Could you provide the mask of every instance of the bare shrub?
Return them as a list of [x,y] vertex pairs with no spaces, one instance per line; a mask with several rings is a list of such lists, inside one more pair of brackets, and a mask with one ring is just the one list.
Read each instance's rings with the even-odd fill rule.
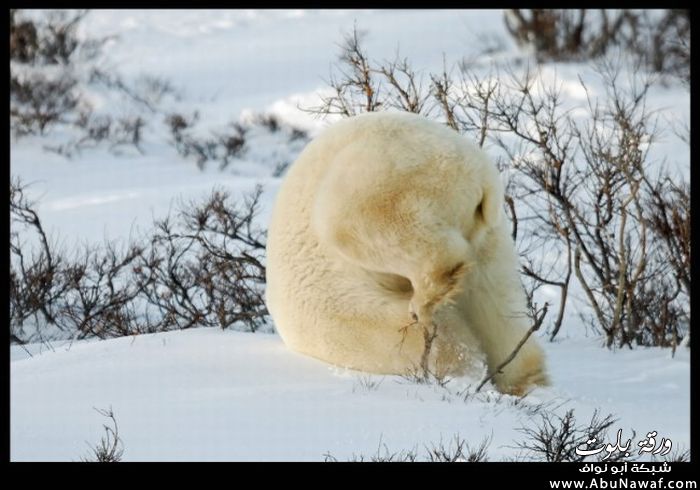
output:
[[335,92],[332,96],[322,98],[322,105],[312,111],[327,114],[340,114],[344,116],[350,116],[363,112],[371,112],[377,110],[382,104],[377,102],[378,92],[378,87],[373,77],[375,70],[370,67],[370,63],[361,45],[361,38],[364,34],[357,31],[356,26],[350,34],[346,35],[341,46],[340,64],[344,68],[340,68],[340,78],[331,77],[329,84]]
[[[198,128],[199,114],[185,115],[168,109],[168,102],[182,98],[180,92],[165,78],[143,74],[128,80],[123,77],[100,56],[107,38],[78,38],[77,28],[89,12],[51,11],[32,16],[18,10],[11,10],[11,37],[10,118],[12,135],[17,138],[33,135],[45,135],[56,129],[61,129],[60,140],[44,145],[44,149],[71,159],[87,150],[103,148],[117,155],[129,152],[144,153],[144,142],[156,123],[164,124],[171,143],[181,157],[194,160],[201,170],[209,163],[217,163],[220,170],[227,168],[232,161],[245,155],[248,148],[247,133],[252,127],[264,128],[267,132],[288,135],[289,142],[300,142],[308,138],[305,131],[285,123],[273,114],[256,114],[248,124],[236,122],[204,133]],[[285,171],[290,162],[278,158],[272,173],[278,177]],[[95,94],[108,101],[106,110],[96,108],[92,101]]]
[[441,387],[445,387],[453,379],[444,373],[444,372],[431,369],[426,369],[420,366],[416,366],[409,369],[404,373],[400,375],[401,378],[413,384],[426,384],[435,385]]
[[[24,328],[28,320],[38,323],[53,325],[57,323],[57,309],[69,286],[64,273],[68,265],[55,244],[50,241],[33,206],[25,195],[21,181],[15,179],[10,186],[10,252],[13,259],[10,265],[10,337],[17,342],[22,342],[25,337]],[[25,243],[29,239],[39,243],[34,247],[26,247]]]
[[357,390],[365,391],[367,392],[376,391],[383,382],[385,378],[377,379],[370,375],[361,375],[357,377],[352,389],[353,393]]
[[[683,260],[683,254],[678,258],[671,256],[677,251],[663,246],[670,243],[658,233],[662,230],[650,229],[649,222],[653,221],[654,207],[648,205],[655,186],[649,174],[646,152],[656,136],[654,121],[646,108],[645,102],[649,81],[624,92],[618,85],[618,74],[613,68],[603,67],[610,103],[604,108],[591,106],[592,121],[586,127],[576,126],[573,131],[580,141],[579,147],[586,165],[584,187],[588,195],[582,199],[577,212],[580,225],[575,230],[577,241],[574,264],[577,276],[586,293],[610,345],[615,341],[621,346],[633,344],[669,346],[676,345],[680,339],[678,328],[682,314],[684,300],[663,285],[679,282],[678,272],[668,265]],[[674,236],[685,241],[689,258],[690,237],[681,233]],[[674,311],[663,318],[664,324],[658,324],[659,312]],[[583,256],[591,274],[581,274]]]
[[[349,461],[356,462],[415,462],[419,461],[451,463],[456,462],[481,462],[488,461],[487,451],[492,438],[486,437],[476,446],[472,448],[460,435],[455,435],[451,442],[446,444],[441,440],[437,443],[426,445],[424,454],[420,454],[416,448],[407,450],[393,451],[381,440],[375,453],[370,455],[354,454]],[[327,452],[324,456],[325,462],[338,462],[337,458]]]
[[[450,127],[473,137],[480,146],[493,145],[505,156],[496,163],[509,174],[505,209],[512,221],[512,235],[521,253],[523,277],[530,304],[538,290],[545,286],[558,288],[560,297],[556,315],[549,325],[550,339],[554,339],[562,327],[573,281],[581,286],[590,309],[584,317],[587,324],[605,334],[607,346],[659,345],[676,348],[689,328],[689,295],[690,223],[689,190],[686,184],[676,184],[663,170],[652,176],[648,153],[657,136],[656,119],[645,103],[652,78],[638,77],[625,89],[618,70],[604,60],[596,65],[606,93],[597,101],[589,96],[584,116],[566,110],[560,89],[556,83],[545,83],[533,69],[518,70],[509,64],[483,75],[464,63],[456,75],[445,63],[442,72],[428,75],[430,82],[426,87],[406,60],[390,63],[371,63],[356,28],[343,42],[339,65],[329,81],[334,92],[320,106],[306,109],[314,114],[350,116],[362,112],[399,108],[441,120]],[[554,22],[549,13],[536,22]],[[585,14],[569,12],[570,22]],[[573,23],[568,33],[578,39]],[[582,80],[581,87],[589,93]]]
[[77,254],[65,271],[67,289],[59,309],[59,320],[62,330],[72,333],[74,338],[98,337],[103,338],[131,335],[150,332],[154,327],[136,306],[137,299],[141,292],[140,287],[132,278],[132,267],[143,252],[141,246],[132,243],[126,251],[120,251],[110,244],[106,244],[103,248],[87,247]]
[[[662,240],[648,225],[653,208],[648,205],[650,191],[656,181],[649,174],[648,150],[656,135],[655,121],[646,106],[646,95],[652,80],[646,79],[623,90],[618,71],[609,64],[601,63],[598,68],[607,92],[603,103],[588,100],[588,118],[580,122],[563,109],[559,91],[537,83],[528,70],[523,76],[510,75],[506,82],[506,90],[496,90],[489,109],[481,104],[492,140],[507,154],[520,180],[512,187],[516,201],[527,203],[530,215],[540,227],[533,229],[533,243],[538,249],[545,243],[556,243],[561,260],[547,265],[525,254],[523,273],[538,283],[558,286],[562,292],[559,313],[551,332],[552,339],[560,329],[573,271],[586,296],[595,317],[587,317],[587,323],[605,332],[607,345],[676,345],[681,337],[678,328],[686,300],[675,295],[667,296],[667,289],[653,286],[672,280],[674,273],[668,266],[668,252],[659,247]],[[661,306],[669,311],[664,328],[656,322]]]
[[[347,461],[354,462],[413,462],[417,461],[417,455],[414,450],[404,450],[392,453],[386,446],[380,447],[374,455],[357,455],[353,454],[352,458]],[[324,453],[324,462],[340,462],[336,457],[329,453]]]
[[254,227],[253,222],[262,188],[258,187],[252,196],[245,199],[242,205],[231,205],[229,194],[215,190],[204,204],[190,203],[182,205],[175,220],[169,217],[157,222],[146,253],[142,254],[134,269],[143,296],[162,318],[162,329],[189,328],[195,326],[215,326],[227,328],[241,322],[252,333],[265,324],[268,313],[264,301],[265,268],[264,264],[265,234]]
[[[671,272],[664,281],[655,285],[656,294],[648,294],[646,299],[653,302],[648,308],[657,310],[657,315],[650,319],[652,323],[651,331],[655,338],[659,338],[661,343],[670,345],[674,351],[683,337],[679,331],[678,325],[686,325],[685,335],[689,340],[690,332],[689,304],[691,281],[690,273],[691,267],[691,227],[690,186],[685,182],[677,183],[667,176],[653,180],[645,177],[645,200],[643,204],[649,211],[644,217],[648,228],[659,244],[660,259],[665,261],[665,265]],[[671,339],[666,338],[669,328],[673,329]]]
[[691,460],[691,454],[690,449],[679,448],[675,450],[670,454],[666,457],[666,461],[674,463],[689,463]]
[[646,66],[654,72],[675,77],[689,87],[690,81],[690,9],[666,9],[658,11],[645,10],[637,10],[627,14],[626,18],[628,25],[624,35],[623,45],[626,51],[631,52]]
[[264,301],[265,268],[264,263],[265,234],[254,226],[253,219],[257,211],[260,188],[238,205],[232,204],[228,194],[216,189],[206,201],[182,203],[177,214],[158,221],[147,239],[132,240],[122,247],[109,243],[99,247],[81,247],[69,255],[49,239],[31,202],[26,199],[22,183],[16,180],[11,186],[10,334],[14,342],[23,343],[55,336],[73,338],[97,337],[104,338],[202,326],[243,329],[254,332],[266,325],[268,313]]
[[44,148],[71,159],[84,151],[106,145],[109,151],[117,155],[129,148],[133,148],[140,154],[144,153],[143,147],[144,131],[148,124],[147,117],[160,113],[160,104],[168,97],[177,97],[177,92],[167,80],[145,75],[138,77],[133,84],[127,84],[117,73],[110,73],[93,67],[87,82],[81,83],[90,85],[101,86],[112,92],[119,94],[136,107],[131,113],[117,116],[97,113],[83,100],[79,98],[79,106],[62,108],[59,113],[65,115],[67,111],[74,109],[71,117],[57,121],[68,124],[77,132],[76,136],[59,145],[48,145]]
[[73,91],[78,81],[70,77],[64,77],[57,80],[50,80],[38,73],[30,81],[12,77],[10,81],[11,106],[10,111],[11,125],[16,136],[31,134],[43,134],[53,124],[66,121],[66,116],[77,108],[79,100]]
[[[556,462],[583,462],[587,456],[576,454],[576,447],[593,445],[607,439],[607,430],[617,421],[610,414],[602,418],[596,409],[593,414],[589,423],[585,425],[577,425],[573,410],[569,410],[562,416],[545,412],[539,414],[539,423],[534,427],[522,427],[518,430],[525,435],[525,440],[518,442],[516,447],[525,451],[525,458],[535,461]],[[604,451],[605,455],[601,454],[601,458],[611,462],[623,460],[627,458],[624,453],[617,451],[610,453]]]
[[82,462],[91,462],[110,463],[121,462],[124,451],[123,442],[119,434],[117,420],[111,407],[108,409],[95,409],[99,414],[109,419],[109,425],[103,424],[104,434],[98,443],[94,445],[87,444],[90,446],[91,454],[82,458]]
[[271,114],[261,114],[259,113],[254,115],[253,119],[253,123],[263,127],[267,128],[269,132],[274,133],[280,130],[281,125],[279,119],[275,115]]
[[77,28],[88,12],[87,10],[70,11],[64,10],[53,10],[40,20],[24,18],[23,12],[16,9],[10,9],[10,59],[22,63],[56,65],[66,65],[78,59],[86,60],[93,59],[99,54],[100,50],[106,39],[90,39],[80,40],[77,34]]
[[426,448],[427,456],[427,460],[431,462],[484,462],[488,461],[488,456],[487,451],[492,439],[488,437],[482,440],[479,445],[473,448],[463,439],[459,435],[455,435],[449,445],[445,445],[442,440]]
[[171,82],[161,77],[142,74],[135,79],[132,84],[127,84],[117,73],[105,71],[104,69],[93,67],[90,73],[89,81],[94,84],[103,86],[108,89],[122,93],[130,99],[146,109],[151,113],[155,113],[159,112],[161,103],[166,100],[169,96],[180,98],[178,92]]
[[144,134],[151,117],[161,113],[160,104],[169,97],[177,97],[177,92],[167,80],[145,75],[139,77],[131,84],[127,84],[117,73],[108,73],[94,67],[87,81],[81,81],[81,85],[100,86],[113,93],[119,94],[126,102],[126,106],[131,108],[121,115],[102,114],[96,111],[80,95],[79,102],[68,118],[63,111],[64,118],[57,122],[65,123],[74,130],[77,136],[67,139],[64,143],[56,145],[45,145],[45,149],[70,158],[80,154],[84,151],[104,146],[112,153],[118,155],[129,149],[134,149],[140,154],[144,154],[143,146]]
[[[79,82],[73,66],[76,63],[88,63],[96,57],[105,39],[78,40],[76,32],[78,25],[88,12],[82,11],[71,13],[64,11],[53,11],[41,21],[22,18],[22,11],[12,10],[10,17],[10,53],[11,65],[10,88],[10,122],[11,128],[16,136],[38,133],[42,134],[51,126],[58,123],[69,124],[71,116],[83,102],[83,97],[77,89]],[[36,66],[50,66],[55,65],[51,77],[47,76],[46,71],[36,70]]]
[[[218,169],[223,170],[229,167],[233,161],[246,157],[255,144],[250,141],[262,134],[277,134],[282,144],[296,143],[293,147],[308,140],[308,134],[303,130],[287,123],[274,114],[262,113],[252,114],[248,119],[230,123],[222,129],[212,130],[205,132],[198,128],[199,112],[194,112],[191,116],[178,113],[170,113],[165,116],[165,121],[170,137],[170,143],[183,158],[193,158],[200,170],[211,164],[218,164]],[[280,159],[273,148],[265,148],[277,160],[271,174],[277,177],[283,174],[291,162],[285,158]],[[268,141],[263,145],[270,146]],[[283,139],[286,135],[287,141]]]
[[378,63],[370,60],[361,44],[364,34],[355,27],[351,33],[346,35],[340,46],[341,52],[338,63],[335,67],[337,75],[332,73],[328,83],[334,92],[330,95],[321,97],[321,106],[301,109],[316,114],[336,114],[347,117],[362,113],[393,108],[421,114],[430,112],[430,108],[426,105],[429,99],[421,76],[413,70],[407,59],[401,59],[397,53],[395,60]]
[[508,31],[518,44],[532,49],[538,61],[588,59],[600,57],[614,47],[620,47],[637,58],[640,62],[655,72],[666,73],[676,76],[689,85],[690,77],[690,10],[674,9],[652,12],[647,10],[539,9],[512,9],[505,12],[504,19]]
[[444,388],[452,379],[448,374],[449,370],[438,364],[437,360],[431,363],[430,357],[438,335],[439,325],[432,321],[429,326],[419,322],[415,314],[413,322],[402,327],[403,336],[401,342],[403,343],[409,328],[418,328],[422,329],[423,339],[424,343],[420,361],[415,363],[400,376],[412,383],[421,384],[434,384]]
[[596,57],[604,54],[619,38],[621,29],[628,13],[626,11],[610,12],[602,9],[594,12],[586,9],[564,9],[560,10],[546,9],[513,9],[505,12],[504,19],[507,30],[519,45],[531,47],[540,61],[547,59],[561,60]]
[[[147,123],[146,115],[155,114],[166,97],[178,95],[168,80],[144,75],[127,84],[117,72],[98,68],[97,60],[108,37],[80,39],[77,33],[78,27],[88,13],[87,11],[50,11],[39,17],[29,19],[22,11],[12,10],[10,18],[10,48],[11,65],[10,88],[10,126],[15,138],[36,134],[44,135],[57,126],[71,131],[65,142],[44,148],[70,158],[85,150],[107,145],[110,151],[118,153],[130,146],[142,154],[143,131]],[[118,116],[103,114],[95,110],[87,94],[93,89],[101,89],[126,101],[133,106],[130,114]]]
[[10,57],[23,63],[29,62],[35,59],[38,49],[38,38],[36,26],[30,21],[16,19],[17,9],[10,9]]
[[144,153],[141,145],[143,137],[143,130],[146,125],[146,121],[140,115],[132,116],[115,117],[108,115],[95,114],[89,110],[78,114],[77,119],[71,124],[80,131],[80,136],[58,145],[46,145],[44,149],[57,153],[70,159],[86,150],[97,148],[107,142],[109,150],[115,154],[119,154],[124,147],[134,148],[140,154]]
[[[539,419],[533,426],[522,426],[516,429],[524,435],[524,439],[516,442],[515,448],[520,451],[516,459],[522,461],[553,462],[582,462],[591,456],[577,454],[576,448],[591,449],[598,448],[609,439],[609,430],[617,420],[610,414],[602,417],[599,411],[594,411],[589,422],[582,424],[577,423],[573,410],[569,410],[561,416],[546,410],[537,410],[531,414]],[[448,445],[441,440],[437,443],[429,443],[424,446],[425,451],[422,455],[416,448],[392,451],[381,439],[376,452],[370,455],[353,455],[350,461],[397,462],[429,461],[434,462],[480,462],[489,461],[488,451],[492,438],[487,436],[477,445],[472,448],[462,436],[456,434]],[[615,462],[635,460],[635,447],[630,447],[630,452],[618,451],[614,444],[615,451],[600,451],[597,457],[599,461]],[[675,461],[687,461],[689,451],[678,451],[671,459]],[[339,460],[327,452],[324,460],[334,462]],[[630,440],[634,439],[634,431]],[[620,444],[626,444],[621,439]]]
[[11,237],[10,288],[10,330],[13,341],[22,343],[57,335],[79,338],[94,336],[103,338],[151,331],[155,328],[137,311],[136,302],[141,293],[140,286],[133,281],[131,266],[144,251],[138,244],[131,244],[125,252],[108,243],[103,248],[87,247],[70,254],[50,240],[33,206],[25,196],[23,184],[17,179],[10,186]]
[[208,137],[198,137],[193,130],[199,118],[199,114],[195,112],[190,118],[179,114],[171,114],[166,117],[166,124],[170,131],[172,144],[183,158],[194,157],[199,168],[204,168],[205,164],[210,161],[219,162],[219,169],[225,169],[235,157],[242,156],[245,150],[245,141],[246,129],[240,123],[232,123],[227,131],[212,135]]

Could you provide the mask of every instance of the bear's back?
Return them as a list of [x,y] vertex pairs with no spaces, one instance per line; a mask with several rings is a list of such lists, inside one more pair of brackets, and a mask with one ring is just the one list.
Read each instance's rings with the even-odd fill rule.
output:
[[502,211],[502,190],[498,171],[477,146],[448,127],[411,113],[383,112],[365,114],[340,121],[324,131],[308,145],[290,168],[278,193],[268,237],[268,253],[274,258],[282,247],[286,260],[290,254],[299,255],[305,260],[315,260],[319,242],[352,244],[374,235],[378,247],[389,246],[404,248],[417,243],[415,235],[406,236],[404,230],[421,221],[439,227],[454,229],[466,235],[474,230],[475,210],[486,194],[487,187],[491,188],[486,208],[496,220]]

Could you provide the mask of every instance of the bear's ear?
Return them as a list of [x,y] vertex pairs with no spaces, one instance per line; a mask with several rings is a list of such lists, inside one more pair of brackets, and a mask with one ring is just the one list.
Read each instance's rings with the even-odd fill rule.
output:
[[458,286],[466,273],[467,269],[465,262],[459,262],[453,267],[445,272],[443,276],[444,283],[447,287],[447,296],[449,297],[459,292]]
[[490,226],[496,225],[500,220],[502,213],[502,197],[499,198],[498,191],[491,186],[487,185],[483,189],[483,195],[481,200],[477,206],[475,212],[475,217],[480,221]]

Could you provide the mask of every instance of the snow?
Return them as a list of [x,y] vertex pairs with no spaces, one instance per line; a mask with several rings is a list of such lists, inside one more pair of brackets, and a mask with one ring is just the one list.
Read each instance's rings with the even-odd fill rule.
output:
[[[517,427],[537,422],[531,411],[490,389],[463,401],[457,393],[480,380],[455,379],[445,387],[419,385],[398,377],[374,377],[336,368],[287,350],[277,335],[199,329],[101,341],[53,342],[53,348],[39,345],[11,346],[11,460],[79,460],[100,437],[105,419],[92,408],[113,408],[125,447],[124,460],[322,460],[327,452],[339,460],[376,453],[381,441],[392,451],[420,448],[461,434],[474,448],[486,437],[492,438],[488,452],[492,461],[516,456]],[[397,49],[425,74],[443,69],[443,63],[478,58],[483,74],[489,73],[491,61],[517,56],[505,32],[501,11],[401,10],[130,11],[98,10],[90,13],[81,26],[81,36],[118,35],[107,44],[104,66],[114,66],[129,81],[146,73],[169,80],[181,94],[169,103],[184,114],[201,113],[197,131],[205,134],[235,121],[245,123],[258,114],[271,114],[313,136],[332,120],[319,120],[297,108],[317,105],[338,52],[337,43],[355,26],[368,32],[365,45],[373,60],[394,59]],[[264,191],[257,223],[266,226],[281,178],[272,176],[276,165],[294,160],[305,141],[290,142],[288,133],[251,132],[250,150],[221,172],[212,164],[203,170],[177,154],[156,122],[150,128],[141,153],[133,152],[117,156],[103,149],[87,151],[70,160],[43,149],[53,138],[26,137],[11,143],[11,175],[31,184],[28,190],[51,237],[68,249],[82,242],[124,241],[147,232],[154,218],[163,217],[178,201],[203,198],[217,185],[240,197],[262,183]],[[584,303],[572,298],[558,342],[541,341],[548,355],[553,387],[536,389],[521,404],[560,414],[571,408],[581,424],[597,409],[617,416],[625,438],[654,430],[673,441],[674,448],[689,447],[690,429],[689,350],[680,347],[674,358],[664,349],[606,350],[583,326],[578,314]],[[585,115],[586,97],[578,80],[580,75],[593,96],[602,95],[602,86],[586,63],[560,63],[544,66],[538,75],[545,82],[559,81],[566,107]],[[689,94],[683,87],[653,85],[648,100],[660,119],[682,126],[690,121]],[[678,136],[667,130],[652,147],[651,160],[677,170],[679,178],[689,178],[690,153]],[[506,51],[479,58],[479,38],[498,35],[506,41]],[[556,301],[559,291],[545,287],[539,292],[543,300]],[[115,102],[96,92],[91,99],[106,107]],[[376,389],[367,389],[368,380],[382,381]]]
[[[184,461],[322,460],[327,453],[342,461],[375,454],[381,441],[392,451],[421,449],[429,443],[450,442],[457,434],[475,446],[485,438],[492,438],[488,453],[493,461],[515,456],[515,442],[524,439],[516,429],[536,421],[528,410],[513,404],[518,399],[489,389],[464,400],[455,394],[480,380],[455,378],[444,389],[434,385],[421,385],[396,376],[372,376],[334,367],[288,350],[276,335],[253,334],[206,328],[181,331],[61,345],[30,358],[20,347],[13,347],[11,395],[11,460],[16,461],[39,460],[44,461],[79,460],[100,437],[104,420],[93,408],[113,408],[125,449],[124,461]],[[653,349],[613,352],[603,349],[592,339],[544,343],[552,370],[553,387],[534,390],[521,402],[531,409],[539,404],[557,413],[573,408],[578,422],[588,421],[595,408],[620,417],[610,435],[620,428],[625,439],[637,433],[634,443],[651,430],[673,441],[674,447],[689,447],[689,354],[680,351],[671,359],[669,350]],[[381,383],[372,390],[368,380]]]

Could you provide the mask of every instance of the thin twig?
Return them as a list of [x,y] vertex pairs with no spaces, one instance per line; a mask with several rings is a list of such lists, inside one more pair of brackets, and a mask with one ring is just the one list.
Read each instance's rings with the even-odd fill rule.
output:
[[432,326],[432,332],[426,327],[424,327],[424,349],[421,358],[421,362],[420,364],[423,376],[427,379],[430,373],[429,364],[429,356],[432,349],[433,342],[437,336],[437,331],[438,327],[433,321]]

